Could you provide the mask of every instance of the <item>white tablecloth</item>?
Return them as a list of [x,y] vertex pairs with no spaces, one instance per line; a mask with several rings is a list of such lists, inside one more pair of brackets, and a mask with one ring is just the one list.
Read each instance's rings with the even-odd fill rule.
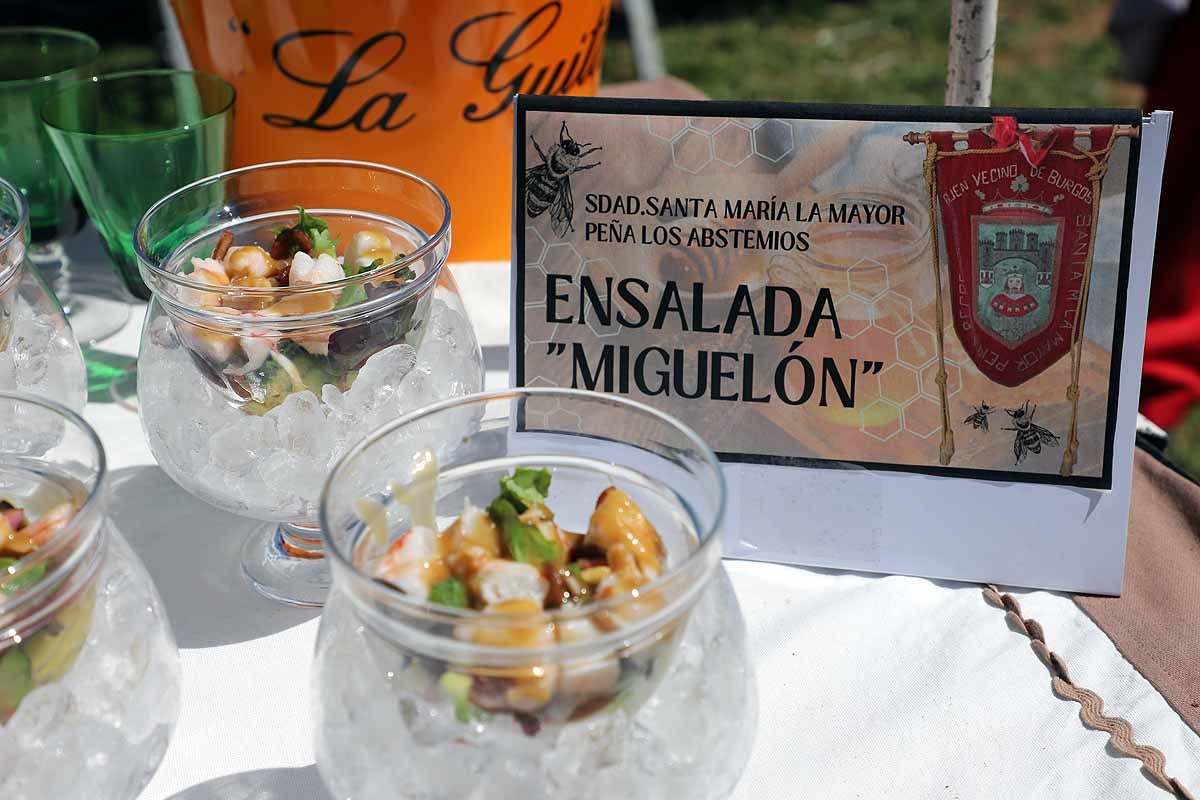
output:
[[[758,732],[751,759],[735,796],[740,800],[875,798],[1166,798],[1139,773],[1139,763],[1106,749],[1106,734],[1082,727],[1076,705],[1053,697],[1048,674],[1021,635],[1007,628],[1002,613],[984,602],[978,587],[903,577],[878,577],[746,562],[727,562],[748,625],[759,693]],[[91,404],[86,415],[105,441],[112,473],[112,515],[158,583],[179,642],[183,673],[182,711],[171,746],[142,800],[329,800],[313,764],[308,705],[310,659],[318,624],[316,612],[286,608],[255,596],[240,576],[236,553],[251,523],[204,505],[174,485],[153,463],[136,416],[112,404]],[[1027,614],[1042,622],[1050,647],[1065,658],[1077,683],[1099,692],[1109,712],[1130,720],[1138,740],[1159,747],[1167,756],[1168,772],[1194,791],[1200,786],[1200,740],[1068,597],[1042,592],[1018,593]],[[455,270],[486,351],[489,388],[506,386],[507,268],[502,264],[456,266]],[[111,352],[135,355],[141,310],[122,333],[102,345]]]

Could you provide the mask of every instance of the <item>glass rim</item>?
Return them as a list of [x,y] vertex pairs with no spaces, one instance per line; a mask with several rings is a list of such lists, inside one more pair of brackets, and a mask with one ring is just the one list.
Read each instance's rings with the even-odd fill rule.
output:
[[[699,545],[680,562],[637,589],[638,593],[647,594],[668,586],[704,557],[720,538],[718,534],[728,508],[728,486],[721,463],[707,442],[693,429],[674,416],[629,397],[578,389],[527,386],[474,393],[430,404],[403,415],[373,431],[342,455],[328,472],[320,495],[318,516],[324,550],[327,558],[350,573],[356,585],[376,591],[410,611],[450,623],[486,620],[502,626],[529,620],[530,614],[494,613],[435,604],[424,598],[416,598],[389,584],[376,580],[359,570],[333,540],[329,508],[332,487],[352,461],[405,426],[447,410],[474,405],[485,405],[493,401],[541,396],[586,400],[602,400],[651,417],[684,435],[696,448],[716,476],[718,500],[710,522],[699,537]],[[541,623],[582,619],[619,608],[636,598],[637,594],[622,594],[585,605],[542,610],[537,618]]]
[[[202,71],[165,68],[144,68],[108,73],[87,77],[59,87],[40,104],[38,111],[40,121],[48,128],[66,135],[86,139],[109,140],[145,140],[174,134],[204,125],[226,114],[234,107],[237,97],[236,88],[219,75]],[[114,84],[129,80],[165,78],[190,77],[197,86],[203,80],[227,91],[227,98],[218,110],[201,115],[196,121],[137,133],[97,133],[63,125],[49,118],[51,107],[58,99],[71,92],[78,92],[86,87],[98,88],[104,84]]]
[[[19,236],[24,237],[24,232],[28,229],[29,221],[29,207],[28,202],[24,195],[15,185],[4,178],[0,176],[0,192],[9,195],[14,199],[17,211],[17,217],[11,229],[0,238],[0,251],[5,250],[10,246],[15,238]],[[0,264],[0,276],[7,271]]]
[[[78,414],[60,403],[22,392],[0,390],[0,402],[10,401],[35,407],[59,417],[82,432],[96,455],[95,474],[92,486],[87,496],[77,509],[72,519],[43,544],[15,560],[14,566],[9,568],[11,575],[19,574],[27,566],[44,559],[47,553],[52,554],[61,548],[64,541],[69,541],[79,534],[79,529],[100,503],[103,496],[107,479],[107,455],[96,430]],[[0,615],[13,612],[27,602],[36,599],[30,597],[23,591],[19,591],[12,596],[0,599]],[[65,570],[70,571],[87,548],[80,546],[65,560]],[[99,529],[98,525],[96,530],[84,537],[83,542],[90,542]],[[4,463],[4,454],[0,452],[0,463]]]
[[[451,205],[442,190],[429,180],[407,170],[373,162],[343,159],[293,159],[245,166],[224,171],[190,183],[168,194],[149,207],[134,227],[133,244],[139,267],[147,271],[153,279],[146,282],[152,293],[174,308],[182,308],[199,317],[223,320],[238,319],[284,324],[325,321],[330,319],[369,313],[375,309],[421,296],[437,279],[448,258],[404,284],[397,292],[338,309],[306,314],[258,318],[242,315],[237,318],[188,305],[163,294],[155,281],[162,280],[182,288],[227,297],[252,298],[281,298],[317,294],[370,283],[420,261],[435,251],[451,234]],[[387,173],[414,183],[432,193],[441,207],[442,217],[439,228],[413,251],[390,263],[336,281],[299,287],[238,287],[214,285],[191,279],[186,275],[164,269],[147,250],[145,229],[154,215],[179,198],[243,174],[274,169],[340,167]],[[234,228],[239,220],[206,229],[202,234]]]
[[91,51],[89,56],[79,63],[63,69],[37,76],[7,80],[0,80],[0,88],[41,83],[51,81],[71,71],[95,62],[101,50],[100,46],[95,38],[84,32],[51,26],[17,26],[0,28],[0,39],[35,34],[54,36],[66,40],[71,40],[88,45]]

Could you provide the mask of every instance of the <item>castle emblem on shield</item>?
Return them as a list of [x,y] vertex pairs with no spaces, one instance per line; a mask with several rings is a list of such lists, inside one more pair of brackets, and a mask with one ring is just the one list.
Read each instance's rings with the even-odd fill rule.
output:
[[1057,296],[1055,292],[1063,225],[1062,217],[1055,218],[1049,205],[1028,203],[1015,204],[999,202],[982,206],[982,214],[972,217],[972,238],[975,243],[974,276],[972,283],[975,289],[974,322],[1011,347],[1015,347],[1039,335],[1055,317]]

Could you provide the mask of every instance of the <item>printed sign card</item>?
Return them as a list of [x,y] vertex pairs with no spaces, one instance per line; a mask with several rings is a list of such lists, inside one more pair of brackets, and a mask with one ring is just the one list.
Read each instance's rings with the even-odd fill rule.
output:
[[[706,438],[726,464],[733,502],[726,551],[729,556],[1113,593],[1120,591],[1138,385],[1160,177],[1169,113],[1143,120],[1139,112],[860,107],[529,97],[517,101],[513,375],[518,385],[566,386],[632,396],[680,418]],[[580,427],[603,429],[604,420],[588,419]]]

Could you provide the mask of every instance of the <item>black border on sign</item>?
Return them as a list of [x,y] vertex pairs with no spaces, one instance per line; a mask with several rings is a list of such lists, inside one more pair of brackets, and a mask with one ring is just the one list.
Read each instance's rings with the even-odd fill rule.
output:
[[[987,124],[996,115],[1016,116],[1022,123],[1048,125],[1129,125],[1141,129],[1142,115],[1137,109],[1052,109],[814,104],[750,101],[669,100],[607,97],[599,98],[536,95],[516,95],[514,105],[513,267],[517,298],[525,298],[525,228],[526,111],[637,116],[689,116],[966,124]],[[1102,476],[1064,476],[1053,474],[936,466],[724,452],[716,453],[723,462],[805,467],[849,468],[1017,483],[1048,484],[1093,489],[1111,489],[1117,410],[1126,318],[1127,295],[1141,136],[1131,137],[1112,346]],[[513,308],[515,361],[514,387],[525,386],[524,331],[524,302]],[[523,407],[517,421],[517,430],[534,430],[525,427]]]

